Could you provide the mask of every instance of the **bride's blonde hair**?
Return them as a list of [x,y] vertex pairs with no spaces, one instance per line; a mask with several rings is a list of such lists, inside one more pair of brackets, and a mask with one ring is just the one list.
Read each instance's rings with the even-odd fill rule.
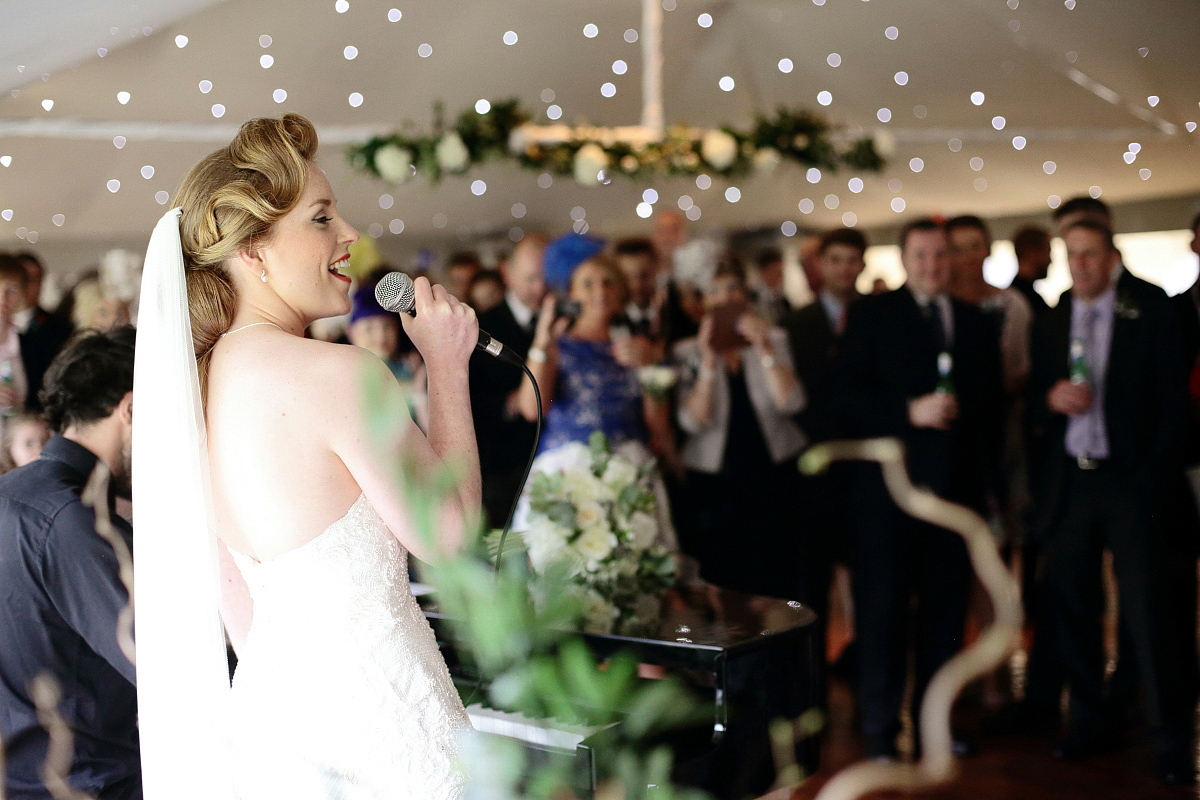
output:
[[182,208],[180,227],[192,332],[202,390],[206,389],[209,357],[218,339],[230,328],[237,311],[237,298],[226,262],[240,252],[270,244],[273,225],[297,204],[305,188],[308,162],[314,159],[318,142],[315,128],[307,118],[289,113],[281,118],[257,118],[244,123],[230,145],[209,155],[190,170],[176,195],[175,205]]

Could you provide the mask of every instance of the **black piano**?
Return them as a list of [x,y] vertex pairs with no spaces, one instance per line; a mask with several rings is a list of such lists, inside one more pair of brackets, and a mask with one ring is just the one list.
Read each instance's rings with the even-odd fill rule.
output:
[[[711,705],[711,726],[681,732],[672,743],[676,752],[676,782],[701,788],[718,798],[757,796],[768,792],[777,772],[769,737],[769,726],[774,719],[813,719],[820,694],[813,682],[815,660],[824,657],[824,643],[816,640],[815,614],[798,602],[736,593],[707,584],[692,584],[662,594],[658,616],[634,620],[630,630],[581,630],[581,636],[600,660],[622,650],[632,651],[639,661],[680,677]],[[468,711],[477,729],[518,738],[533,748],[579,759],[580,789],[586,793],[589,759],[586,727],[562,725],[552,720],[531,720],[513,713],[487,708],[485,702],[469,704]],[[798,739],[794,756],[805,775],[817,769],[818,744],[816,735]],[[455,677],[470,680],[447,637],[438,631],[439,643]],[[426,596],[422,605],[436,631],[445,617]]]

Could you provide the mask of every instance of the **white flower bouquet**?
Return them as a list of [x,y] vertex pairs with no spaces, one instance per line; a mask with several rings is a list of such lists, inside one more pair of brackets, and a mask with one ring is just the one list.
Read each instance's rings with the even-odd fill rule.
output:
[[541,574],[553,563],[565,564],[573,580],[585,593],[589,625],[610,629],[624,616],[636,614],[639,598],[674,585],[677,564],[673,555],[657,541],[659,528],[653,482],[653,461],[638,465],[610,450],[606,437],[597,431],[591,435],[588,445],[567,445],[575,449],[560,470],[536,473],[530,483],[527,528],[523,536],[532,567]]

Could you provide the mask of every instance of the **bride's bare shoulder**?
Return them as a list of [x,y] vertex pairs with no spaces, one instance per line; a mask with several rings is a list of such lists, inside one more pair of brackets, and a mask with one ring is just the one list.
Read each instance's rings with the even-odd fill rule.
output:
[[248,391],[276,393],[280,400],[290,396],[299,402],[323,404],[327,400],[341,400],[368,376],[377,376],[380,369],[386,371],[386,367],[373,355],[359,347],[291,336],[277,335],[264,337],[254,342],[237,343],[223,352],[217,351],[210,368],[210,391],[227,388],[235,392]]

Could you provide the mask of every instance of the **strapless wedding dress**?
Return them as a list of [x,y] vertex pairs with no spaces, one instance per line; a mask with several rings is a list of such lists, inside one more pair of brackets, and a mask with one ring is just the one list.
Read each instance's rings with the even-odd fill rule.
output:
[[454,764],[456,737],[470,725],[431,630],[410,590],[405,552],[363,494],[343,517],[312,541],[262,564],[244,555],[233,554],[253,597],[253,621],[233,679],[228,731],[235,787],[241,800],[448,800],[462,796],[464,783]]

